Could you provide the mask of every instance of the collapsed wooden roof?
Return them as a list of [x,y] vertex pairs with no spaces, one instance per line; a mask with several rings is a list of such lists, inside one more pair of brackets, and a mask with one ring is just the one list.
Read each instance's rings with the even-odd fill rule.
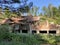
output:
[[[0,21],[0,24],[9,23],[21,23],[23,21],[28,22],[31,23],[29,22],[39,21],[40,19],[40,17],[38,16],[20,16],[22,17],[14,18],[15,17],[3,19],[4,20]],[[57,24],[52,24],[47,21],[43,22],[45,23],[41,23],[37,25],[31,25],[32,30],[47,30],[54,29],[52,30],[60,28],[60,26],[55,25]],[[24,23],[25,22],[23,22],[23,23]]]
[[23,16],[19,17],[18,18],[16,17],[15,19],[15,17],[3,19],[1,22],[0,20],[0,24],[9,23],[20,23],[21,21],[32,22],[40,20],[40,17],[36,16]]

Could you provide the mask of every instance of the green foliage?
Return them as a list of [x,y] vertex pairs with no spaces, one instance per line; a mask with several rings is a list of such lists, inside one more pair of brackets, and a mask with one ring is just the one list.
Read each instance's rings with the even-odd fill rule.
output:
[[56,38],[55,36],[56,42],[60,42],[60,36],[56,36]]
[[34,16],[37,16],[38,14],[38,10],[40,9],[36,6],[33,6],[32,9],[30,9],[29,13]]
[[55,44],[56,42],[55,36],[51,35],[42,35],[42,38],[47,41],[47,43],[51,44]]
[[47,44],[56,45],[59,41],[60,43],[60,36],[47,35],[39,34],[29,35],[31,34],[26,35],[22,34],[24,35],[19,34],[11,33],[9,35],[9,39],[10,39],[7,43],[5,39],[5,41],[1,41],[0,44],[3,45],[36,45]]
[[47,44],[55,45],[59,42],[60,42],[59,38],[60,40],[60,36],[47,35],[39,34],[31,35],[27,35],[15,34],[11,34],[10,36],[10,40],[11,38],[14,43],[14,41],[18,42],[28,45],[34,45]]
[[8,18],[9,18],[11,13],[10,13],[9,9],[5,9],[5,17]]
[[33,37],[35,36],[30,35],[32,36],[26,35],[22,35],[18,34],[20,35],[16,34],[10,34],[10,39],[12,39],[12,41],[15,41],[26,44],[27,45],[33,45],[34,43],[34,45],[38,44],[38,41]]
[[0,45],[26,45],[28,44],[18,42],[16,41],[9,41],[11,42],[6,41],[2,41],[1,40]]
[[18,10],[22,13],[26,13],[27,12],[28,14],[29,10],[29,7],[27,6],[23,7],[25,8],[21,8]]
[[8,25],[0,25],[0,40],[2,40],[6,38],[7,39],[9,35],[9,30]]
[[[59,21],[60,23],[60,5],[58,8],[50,4],[48,5],[50,6],[46,7],[44,5],[43,9],[43,13],[46,18],[44,18],[50,21],[50,19],[52,19],[51,21],[55,22],[56,24],[60,24]],[[49,19],[47,18],[51,18]]]

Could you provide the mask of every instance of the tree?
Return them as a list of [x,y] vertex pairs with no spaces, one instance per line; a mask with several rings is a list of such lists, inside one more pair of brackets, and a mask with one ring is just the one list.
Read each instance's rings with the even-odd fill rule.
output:
[[10,18],[11,12],[10,12],[8,7],[7,6],[4,10],[4,14],[6,18]]
[[42,9],[44,14],[45,16],[47,12],[46,9],[47,9],[44,5]]
[[50,4],[49,3],[48,10],[49,17],[53,17],[52,7],[54,7]]
[[42,10],[43,10],[45,16],[46,15],[48,17],[52,17],[53,16],[52,7],[53,7],[50,3],[48,7],[46,7],[44,6]]
[[44,5],[43,10],[44,17],[48,17],[46,19],[50,21],[50,20],[55,22],[56,24],[60,24],[59,22],[60,18],[60,5],[58,8],[50,4],[48,5],[50,6],[46,7]]
[[31,10],[30,8],[30,12],[33,16],[37,16],[38,10],[39,8],[37,6],[33,6]]
[[[2,6],[1,7],[2,7],[2,10],[5,10],[6,6],[9,9],[9,11],[13,12],[13,13],[17,14],[18,16],[21,15],[21,13],[28,13],[31,8],[33,6],[33,3],[31,2],[28,5],[27,2],[28,0],[11,0],[10,3],[4,3],[4,6],[3,3],[1,3]],[[18,7],[14,6],[15,5],[18,4],[19,5]],[[7,2],[9,2],[8,0]],[[22,3],[22,5],[20,5]],[[11,4],[10,6],[9,4]],[[3,8],[3,6],[5,7]],[[3,1],[4,2],[4,1]],[[11,3],[12,3],[12,4]],[[6,5],[7,4],[7,5]]]

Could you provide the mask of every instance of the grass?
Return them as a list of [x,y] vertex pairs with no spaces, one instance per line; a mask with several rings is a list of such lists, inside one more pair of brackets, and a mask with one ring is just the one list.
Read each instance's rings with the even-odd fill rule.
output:
[[[11,41],[5,40],[0,41],[0,45],[37,45],[46,44],[57,45],[54,43],[59,43],[60,42],[59,38],[60,40],[60,36],[47,35],[42,35],[38,34],[37,36],[37,34],[33,35],[27,34],[29,35],[22,34],[24,35],[20,34],[19,35],[17,34],[11,34],[10,37],[11,38],[13,39]],[[57,41],[56,42],[56,40],[57,40]]]

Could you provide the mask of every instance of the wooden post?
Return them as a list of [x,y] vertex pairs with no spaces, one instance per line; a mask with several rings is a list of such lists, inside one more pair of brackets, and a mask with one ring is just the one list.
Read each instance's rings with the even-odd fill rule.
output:
[[30,35],[32,33],[31,24],[29,24],[30,31]]
[[37,34],[39,34],[39,30],[37,30]]

